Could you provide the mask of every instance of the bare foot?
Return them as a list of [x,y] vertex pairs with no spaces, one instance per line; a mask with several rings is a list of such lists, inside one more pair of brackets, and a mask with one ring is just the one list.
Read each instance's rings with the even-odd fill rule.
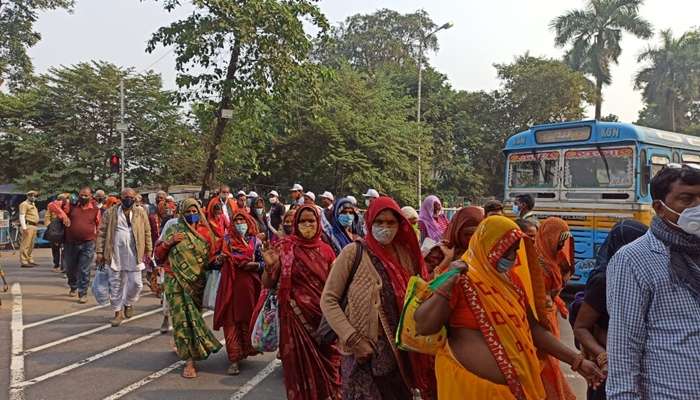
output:
[[197,377],[197,374],[193,360],[188,360],[184,368],[182,373],[182,377],[188,379],[192,379]]

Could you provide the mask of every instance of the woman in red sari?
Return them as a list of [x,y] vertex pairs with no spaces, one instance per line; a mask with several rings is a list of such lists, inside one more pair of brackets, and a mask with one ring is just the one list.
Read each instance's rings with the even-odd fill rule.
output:
[[267,267],[262,277],[263,285],[266,289],[278,288],[278,296],[280,323],[280,354],[283,366],[287,398],[291,400],[315,400],[338,399],[340,386],[340,355],[335,345],[318,345],[313,336],[321,321],[320,297],[333,262],[335,258],[335,254],[331,247],[321,240],[322,228],[317,210],[312,206],[303,206],[295,213],[293,225],[293,234],[283,239],[271,250],[264,253]]
[[219,240],[219,246],[224,258],[216,301],[214,319],[214,329],[218,330],[223,327],[225,336],[227,353],[231,364],[227,372],[231,375],[238,375],[240,371],[239,362],[258,353],[252,347],[249,326],[261,289],[260,275],[264,268],[264,261],[262,255],[262,244],[257,237],[256,224],[248,214],[243,212],[238,212],[233,215],[228,235]]

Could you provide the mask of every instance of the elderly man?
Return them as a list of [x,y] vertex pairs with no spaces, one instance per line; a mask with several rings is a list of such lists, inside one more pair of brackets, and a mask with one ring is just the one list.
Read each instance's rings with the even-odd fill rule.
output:
[[33,191],[28,191],[26,200],[19,205],[19,218],[22,236],[20,246],[20,263],[22,268],[30,268],[38,266],[33,260],[32,254],[37,234],[37,225],[39,221],[39,214],[35,202],[39,192]]
[[100,210],[101,214],[103,214],[106,209],[104,206],[107,198],[106,194],[104,190],[99,189],[95,191],[94,198],[96,205]]
[[110,296],[110,303],[115,315],[110,322],[113,327],[119,326],[125,318],[133,317],[133,305],[138,299],[143,286],[141,272],[145,268],[144,259],[152,254],[152,245],[150,227],[147,212],[140,206],[136,205],[137,192],[130,188],[125,188],[121,194],[121,205],[113,207],[106,212],[97,237],[96,254],[96,260],[98,264],[104,263],[109,274]]

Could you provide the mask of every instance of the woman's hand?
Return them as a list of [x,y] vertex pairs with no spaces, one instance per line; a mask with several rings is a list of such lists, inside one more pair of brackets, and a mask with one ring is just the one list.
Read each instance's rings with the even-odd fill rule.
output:
[[602,383],[606,379],[606,375],[601,371],[595,363],[589,360],[584,360],[581,364],[577,371],[580,375],[584,377],[588,383],[592,388],[597,389]]
[[247,262],[247,263],[243,265],[243,269],[250,272],[257,271],[259,268],[259,264],[258,262],[254,262],[250,261],[252,262]]
[[173,235],[171,239],[172,244],[175,245],[179,243],[185,239],[185,234],[182,232],[178,232]]
[[265,264],[271,267],[272,268],[276,266],[280,261],[280,254],[278,249],[274,248],[270,248],[270,249],[263,251],[262,255],[264,260]]
[[448,262],[452,262],[451,261],[454,257],[454,253],[455,249],[451,248],[444,244],[441,244],[440,247],[444,255],[444,260]]
[[374,350],[370,342],[366,339],[361,339],[351,350],[356,360],[360,363],[364,363],[370,360],[374,354]]

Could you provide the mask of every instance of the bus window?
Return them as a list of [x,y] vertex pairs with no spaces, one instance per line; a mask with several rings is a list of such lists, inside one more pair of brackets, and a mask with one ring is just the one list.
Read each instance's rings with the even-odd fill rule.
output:
[[650,169],[647,163],[647,155],[646,150],[642,149],[640,152],[639,160],[640,182],[640,197],[647,197],[649,189],[650,177]]
[[682,159],[683,163],[700,164],[700,155],[684,153],[682,156]]
[[602,149],[570,150],[565,152],[564,184],[569,188],[631,188],[634,181],[634,151],[630,148],[600,148]]
[[651,177],[653,177],[667,165],[670,163],[669,158],[666,156],[653,155],[651,158],[652,167],[651,168]]
[[508,184],[509,188],[553,188],[556,184],[556,173],[559,163],[559,152],[544,152],[536,154],[526,153],[510,154],[509,159]]

